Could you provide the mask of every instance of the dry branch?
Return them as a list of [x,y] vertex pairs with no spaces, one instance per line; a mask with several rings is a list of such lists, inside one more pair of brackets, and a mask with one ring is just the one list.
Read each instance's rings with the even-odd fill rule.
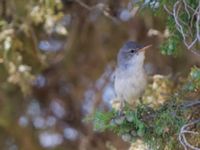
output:
[[190,127],[193,125],[194,125],[200,122],[200,117],[199,119],[191,121],[191,122],[184,125],[182,127],[179,133],[179,141],[184,148],[184,150],[188,150],[188,148],[192,149],[193,150],[200,150],[200,148],[198,147],[196,147],[192,145],[187,141],[186,136],[185,134],[188,133],[186,134],[195,135],[199,135],[200,133],[194,131],[190,131],[189,128]]
[[[196,9],[194,9],[188,4],[186,0],[178,0],[173,6],[172,11],[170,11],[164,4],[164,10],[165,8],[166,12],[173,16],[175,23],[176,28],[182,36],[184,45],[186,46],[188,50],[197,55],[200,56],[200,54],[198,51],[198,49],[195,49],[195,45],[196,47],[200,42],[200,31],[199,27],[200,23],[200,0]],[[187,16],[187,19],[191,21],[187,22],[186,22],[181,19],[181,12],[186,12]],[[196,21],[195,19],[196,17]]]

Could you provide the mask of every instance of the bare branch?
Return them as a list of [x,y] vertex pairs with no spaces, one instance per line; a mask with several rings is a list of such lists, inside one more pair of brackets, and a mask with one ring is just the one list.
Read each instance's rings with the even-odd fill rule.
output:
[[193,100],[195,101],[188,102],[182,105],[183,108],[189,108],[195,106],[200,105],[200,100]]
[[83,2],[79,0],[75,0],[75,2],[76,2],[81,6],[90,11],[91,9],[92,11],[92,7],[89,6]]
[[[199,51],[193,48],[199,41],[200,43],[200,32],[199,28],[200,20],[200,2],[199,0],[199,4],[195,10],[188,4],[186,0],[178,0],[173,6],[173,15],[176,26],[176,29],[179,31],[183,38],[183,42],[187,48],[189,50],[194,54],[200,56],[200,53],[197,52]],[[188,24],[182,20],[181,21],[180,13],[180,9],[182,13],[182,11],[185,11],[187,13],[188,19],[188,20],[190,19],[191,20],[189,24]],[[195,28],[193,25],[194,19],[196,15]],[[165,8],[169,13],[169,11],[165,6]]]
[[106,9],[104,4],[102,3],[96,4],[98,5],[90,6],[86,4],[80,0],[75,0],[75,2],[76,2],[81,6],[89,11],[95,10],[96,9],[100,11],[103,15],[111,20],[116,23],[120,23],[120,22],[117,18],[112,16]]
[[197,34],[197,38],[200,43],[200,32],[199,28],[200,22],[200,0],[199,3],[197,15],[196,26]]
[[194,146],[189,143],[186,138],[185,133],[193,135],[199,135],[199,133],[197,132],[192,131],[188,130],[189,127],[200,122],[200,118],[196,120],[193,120],[193,121],[182,126],[180,131],[179,134],[179,138],[178,136],[179,141],[184,148],[186,150],[189,148],[193,150],[200,150],[200,148]]
[[173,16],[173,13],[168,9],[166,5],[163,6],[164,8],[167,12],[168,13]]
[[188,9],[188,6],[185,0],[183,0],[184,6],[185,9],[189,18],[190,18],[190,13]]

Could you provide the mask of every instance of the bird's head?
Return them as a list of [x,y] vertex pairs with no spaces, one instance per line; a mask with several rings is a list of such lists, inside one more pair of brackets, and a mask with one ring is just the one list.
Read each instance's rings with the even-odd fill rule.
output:
[[145,56],[145,50],[149,48],[152,45],[144,46],[143,46],[133,41],[129,41],[125,43],[119,51],[117,60],[118,62],[118,66],[126,67],[130,65],[130,66],[135,65],[143,65],[144,60]]

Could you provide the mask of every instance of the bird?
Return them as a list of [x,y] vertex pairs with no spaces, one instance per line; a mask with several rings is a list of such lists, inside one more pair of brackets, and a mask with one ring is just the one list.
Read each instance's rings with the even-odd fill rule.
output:
[[114,73],[114,89],[116,96],[120,101],[120,107],[122,110],[126,102],[130,103],[128,104],[134,104],[134,101],[140,97],[144,91],[146,87],[147,83],[147,76],[144,69],[145,51],[145,50],[150,48],[151,46],[152,45],[143,46],[134,41],[128,41],[121,47],[118,53],[117,58],[117,66]]

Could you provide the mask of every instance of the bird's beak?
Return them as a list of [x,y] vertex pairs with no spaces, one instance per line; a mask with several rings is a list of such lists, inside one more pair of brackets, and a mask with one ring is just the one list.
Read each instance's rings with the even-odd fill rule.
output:
[[148,49],[153,45],[148,45],[144,47],[140,49],[139,48],[139,52],[140,52],[144,51]]

